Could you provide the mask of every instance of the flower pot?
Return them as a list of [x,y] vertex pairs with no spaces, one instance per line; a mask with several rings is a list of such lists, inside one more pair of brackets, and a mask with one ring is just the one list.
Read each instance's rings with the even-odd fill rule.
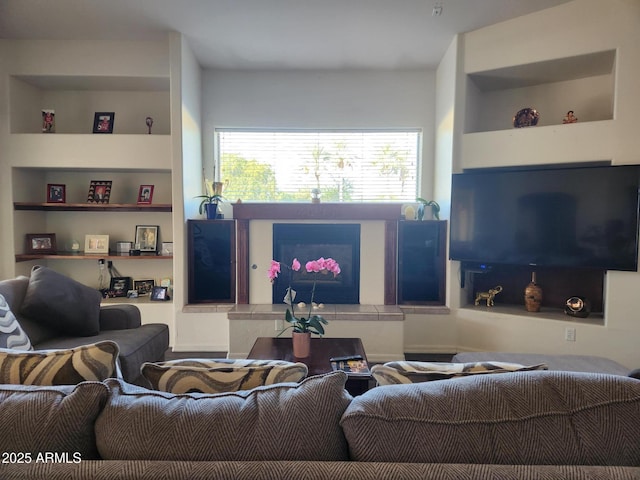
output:
[[301,333],[293,332],[292,335],[293,355],[297,358],[305,358],[309,357],[310,353],[310,347],[311,333]]
[[209,219],[216,219],[217,217],[217,207],[218,207],[217,203],[207,203],[203,206],[205,207],[206,218]]

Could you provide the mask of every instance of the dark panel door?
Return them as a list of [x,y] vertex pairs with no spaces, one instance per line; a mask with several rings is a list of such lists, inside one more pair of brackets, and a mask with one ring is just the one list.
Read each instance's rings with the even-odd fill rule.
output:
[[235,303],[236,264],[235,243],[235,220],[188,220],[188,264],[189,274],[188,297],[189,303]]

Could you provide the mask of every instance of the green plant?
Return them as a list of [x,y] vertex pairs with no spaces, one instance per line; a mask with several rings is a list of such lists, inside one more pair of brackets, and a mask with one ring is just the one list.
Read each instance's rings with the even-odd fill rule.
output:
[[220,202],[224,202],[226,199],[222,196],[220,192],[223,184],[220,182],[214,182],[210,180],[205,180],[205,186],[206,194],[193,197],[196,198],[203,198],[199,206],[199,213],[202,214],[205,212],[205,204],[216,204]]
[[[295,314],[295,302],[296,291],[289,286],[286,291],[284,302],[292,308],[286,310],[285,319],[290,325],[284,328],[278,335],[279,336],[287,330],[292,328],[294,332],[301,333],[305,333],[310,332],[321,336],[325,333],[323,325],[327,325],[328,321],[320,315],[312,314],[312,309],[316,306],[314,301],[316,282],[314,279],[307,318]],[[331,258],[325,259],[321,257],[317,260],[310,261],[305,264],[305,268],[308,273],[324,274],[333,273],[335,278],[340,272],[339,264]],[[268,272],[269,279],[273,283],[281,271],[281,263],[272,259],[270,268]],[[292,271],[299,271],[301,267],[300,262],[295,257],[291,266],[284,266]]]
[[431,207],[433,216],[436,220],[440,220],[439,212],[440,214],[440,207],[438,203],[434,200],[426,200],[420,197],[419,196],[416,200],[421,203],[418,209],[418,220],[422,220],[424,216],[424,211],[426,207]]

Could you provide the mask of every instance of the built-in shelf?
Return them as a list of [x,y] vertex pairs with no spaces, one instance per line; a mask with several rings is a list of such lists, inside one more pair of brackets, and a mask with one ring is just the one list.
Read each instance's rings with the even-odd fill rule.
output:
[[20,262],[45,259],[54,260],[95,260],[99,259],[122,260],[163,260],[172,259],[174,256],[152,255],[141,255],[137,256],[109,254],[85,254],[82,252],[77,253],[71,252],[60,252],[55,254],[16,254],[15,256],[16,262]]
[[506,305],[496,303],[492,308],[485,305],[480,305],[476,306],[472,304],[467,305],[459,311],[464,315],[464,312],[473,312],[486,315],[500,315],[505,314],[542,320],[559,321],[563,321],[581,324],[597,326],[604,326],[605,322],[603,313],[591,313],[587,318],[572,317],[564,313],[564,310],[558,308],[544,307],[538,312],[528,312],[523,305]]
[[233,203],[233,215],[236,220],[256,220],[260,219],[281,220],[305,220],[309,219],[328,220],[401,220],[402,203],[316,203],[295,203]]
[[172,204],[103,204],[81,203],[49,203],[27,202],[14,202],[14,210],[21,210],[48,211],[86,211],[133,212],[137,211],[144,212],[172,212]]

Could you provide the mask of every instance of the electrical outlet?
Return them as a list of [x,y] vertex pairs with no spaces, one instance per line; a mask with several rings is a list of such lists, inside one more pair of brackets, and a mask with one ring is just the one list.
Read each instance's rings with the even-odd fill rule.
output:
[[576,340],[576,329],[573,327],[567,327],[565,330],[565,341],[571,342],[575,342]]

